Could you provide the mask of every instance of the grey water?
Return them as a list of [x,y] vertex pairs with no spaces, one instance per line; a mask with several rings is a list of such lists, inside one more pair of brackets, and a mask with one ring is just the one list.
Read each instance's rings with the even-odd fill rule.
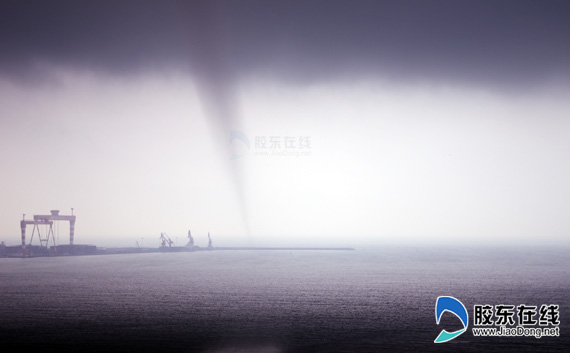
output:
[[[568,248],[358,248],[354,251],[208,251],[189,253],[159,253],[16,259],[0,258],[0,347],[6,351],[25,348],[43,350],[112,352],[289,352],[472,351],[561,352],[570,350],[570,268]],[[524,304],[529,305],[556,304],[560,306],[560,337],[474,337],[470,331],[447,343],[435,344],[434,339],[444,327],[449,331],[451,323],[436,325],[434,310],[436,297],[446,295],[460,299],[471,313],[474,304]]]

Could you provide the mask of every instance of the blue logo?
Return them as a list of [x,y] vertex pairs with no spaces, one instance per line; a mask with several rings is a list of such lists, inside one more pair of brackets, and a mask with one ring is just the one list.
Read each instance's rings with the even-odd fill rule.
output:
[[232,149],[232,153],[229,160],[233,160],[244,156],[248,152],[250,148],[250,144],[249,139],[243,132],[235,130],[230,131],[230,148]]
[[455,338],[465,332],[468,326],[468,314],[466,309],[464,305],[457,299],[453,297],[447,296],[441,296],[437,298],[435,309],[436,324],[439,324],[440,319],[445,311],[448,311],[457,316],[461,321],[463,325],[463,329],[457,331],[451,332],[447,332],[446,330],[442,330],[433,343],[441,343],[449,341]]

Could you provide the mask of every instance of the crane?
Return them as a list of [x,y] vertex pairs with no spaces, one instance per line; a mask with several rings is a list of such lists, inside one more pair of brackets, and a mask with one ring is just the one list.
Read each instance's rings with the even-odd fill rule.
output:
[[174,243],[166,233],[161,233],[160,238],[159,238],[161,241],[161,247],[173,247],[174,245]]

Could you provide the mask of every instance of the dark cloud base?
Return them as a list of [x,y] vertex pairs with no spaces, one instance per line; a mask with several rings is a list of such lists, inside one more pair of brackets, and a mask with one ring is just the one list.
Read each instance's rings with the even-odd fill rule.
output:
[[395,80],[440,79],[516,86],[570,78],[570,69],[567,64],[570,58],[570,3],[563,1],[396,1],[243,1],[3,1],[0,6],[0,71],[2,75],[18,79],[35,76],[46,66],[94,70],[119,75],[139,74],[148,70],[182,70],[211,77],[270,75],[277,79],[295,82],[376,76]]

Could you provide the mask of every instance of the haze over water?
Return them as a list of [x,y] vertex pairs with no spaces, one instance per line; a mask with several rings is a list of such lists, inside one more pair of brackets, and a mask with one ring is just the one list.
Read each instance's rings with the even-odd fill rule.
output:
[[210,230],[216,242],[229,246],[284,244],[293,245],[406,244],[480,244],[569,245],[570,179],[569,57],[570,7],[568,1],[512,1],[329,0],[287,1],[246,0],[134,1],[21,1],[0,2],[0,163],[5,169],[0,189],[3,199],[0,215],[0,240],[11,246],[19,242],[18,220],[59,208],[64,215],[75,209],[77,242],[102,246],[133,246],[144,237],[147,246],[163,232],[183,238],[189,228],[203,238]]

